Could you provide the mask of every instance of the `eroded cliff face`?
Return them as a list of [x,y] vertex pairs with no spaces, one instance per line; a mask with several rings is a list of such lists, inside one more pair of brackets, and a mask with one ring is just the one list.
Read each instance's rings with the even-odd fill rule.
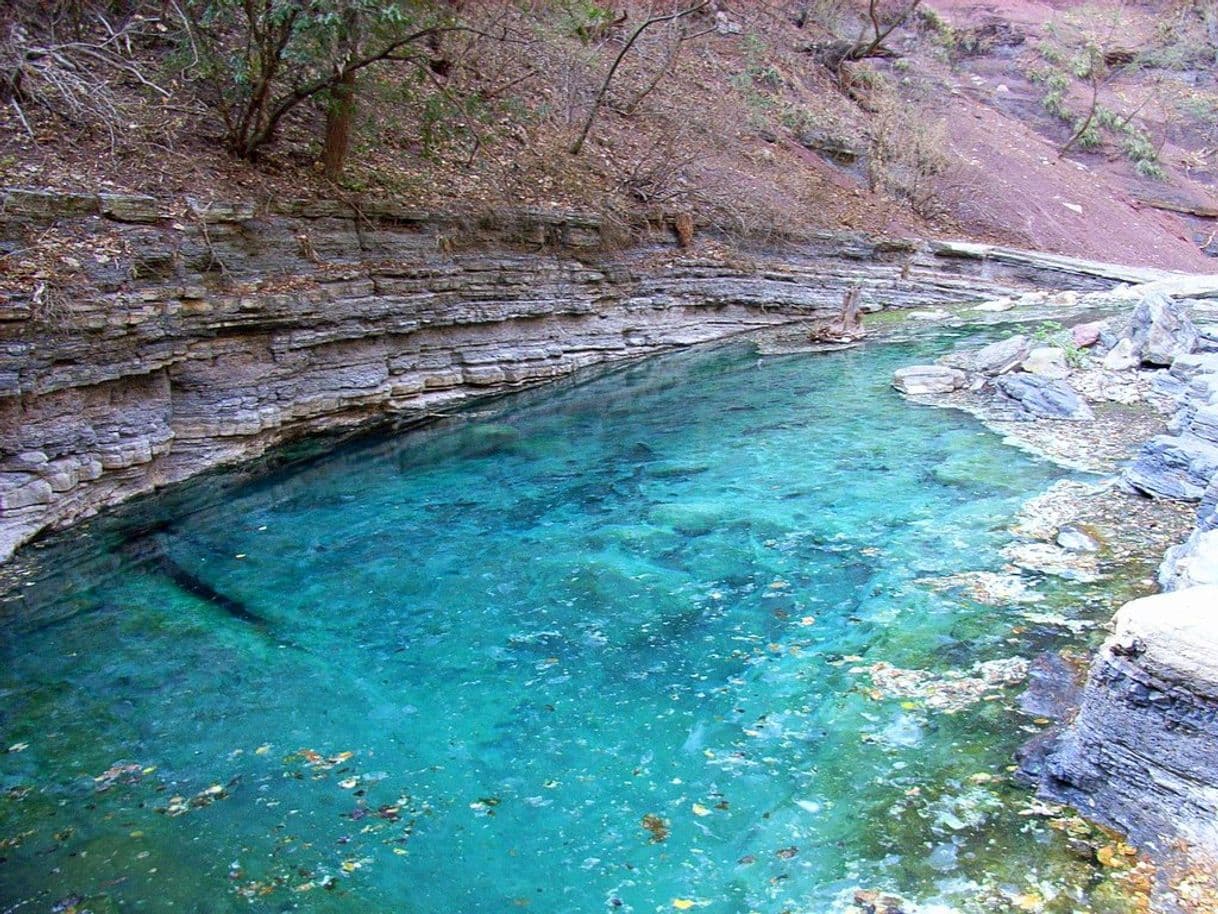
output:
[[[1213,865],[1218,859],[1218,635],[1218,586],[1197,586],[1132,601],[1117,613],[1113,632],[1094,659],[1079,711],[1046,760],[1042,792],[1075,806],[1088,817],[1120,829],[1169,865],[1163,890],[1156,893],[1156,911],[1211,912],[1216,902]],[[1188,867],[1198,867],[1203,878],[1188,878]]]
[[[920,245],[835,235],[796,250],[687,255],[660,233],[652,244],[616,249],[599,219],[576,214],[531,211],[467,218],[382,206],[319,202],[271,205],[177,203],[142,197],[9,190],[4,196],[0,241],[12,262],[29,266],[27,280],[0,303],[0,561],[43,529],[64,525],[135,495],[226,463],[253,457],[291,437],[401,416],[423,419],[461,400],[560,377],[581,367],[788,323],[834,319],[848,287],[861,285],[864,310],[957,303],[1030,287],[1104,288],[1120,280],[1143,281],[1158,274],[974,245]],[[26,250],[48,250],[56,257],[50,273],[24,258]]]

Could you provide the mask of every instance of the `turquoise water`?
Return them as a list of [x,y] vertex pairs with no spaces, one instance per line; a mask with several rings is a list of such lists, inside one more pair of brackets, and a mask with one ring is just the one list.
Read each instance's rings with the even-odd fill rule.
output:
[[746,345],[674,354],[509,400],[442,429],[367,438],[283,470],[220,474],[129,509],[47,556],[53,572],[7,606],[0,664],[0,911],[91,909],[143,911],[545,912],[694,910],[717,912],[833,911],[855,886],[880,887],[965,910],[1003,910],[984,891],[1084,897],[1093,877],[1051,831],[1016,813],[1029,796],[1005,777],[1013,750],[1033,728],[1004,698],[949,714],[874,693],[857,668],[877,662],[941,671],[1061,646],[1061,632],[1015,626],[1015,613],[935,591],[917,579],[953,571],[997,568],[1013,510],[1061,476],[954,413],[908,406],[887,387],[891,372],[947,342],[761,359]]

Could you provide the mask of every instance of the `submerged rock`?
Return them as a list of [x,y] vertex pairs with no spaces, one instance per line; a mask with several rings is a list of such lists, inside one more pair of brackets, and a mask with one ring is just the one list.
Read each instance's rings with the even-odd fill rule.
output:
[[1094,553],[1099,551],[1100,543],[1086,532],[1076,527],[1070,526],[1061,529],[1056,538],[1057,545],[1070,552],[1083,553]]
[[1094,554],[1070,550],[1051,543],[1035,542],[1031,543],[1014,543],[1003,548],[1002,554],[1015,566],[1026,571],[1049,575],[1076,582],[1089,583],[1099,580],[1101,576],[1098,561]]
[[993,383],[1002,394],[1018,403],[1030,417],[1083,421],[1093,419],[1094,415],[1089,407],[1079,396],[1075,390],[1063,381],[1026,374],[1000,376]]
[[900,668],[881,661],[864,668],[854,668],[851,673],[867,673],[872,681],[872,698],[897,698],[922,701],[927,709],[952,714],[980,701],[995,690],[1021,683],[1027,675],[1029,663],[1025,658],[1013,657],[977,663],[968,672],[954,671],[939,674],[926,670]]
[[967,379],[965,373],[957,369],[939,365],[916,365],[896,370],[894,374],[892,384],[899,391],[908,395],[918,395],[950,393],[965,386]]

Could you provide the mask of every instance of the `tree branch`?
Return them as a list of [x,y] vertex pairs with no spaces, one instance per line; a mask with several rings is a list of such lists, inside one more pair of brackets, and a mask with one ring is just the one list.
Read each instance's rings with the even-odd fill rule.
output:
[[571,155],[578,155],[582,149],[604,100],[611,82],[623,59],[640,36],[648,27],[663,22],[676,20],[705,8],[709,5],[710,0],[703,0],[693,6],[667,15],[651,17],[640,24],[623,46],[611,65],[598,91],[580,134],[568,150]]

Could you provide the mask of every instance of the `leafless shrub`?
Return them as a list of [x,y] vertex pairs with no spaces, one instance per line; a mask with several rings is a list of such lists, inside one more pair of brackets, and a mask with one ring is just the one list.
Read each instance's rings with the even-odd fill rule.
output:
[[[34,134],[26,114],[29,106],[39,106],[78,128],[100,129],[109,136],[112,151],[119,137],[136,115],[132,102],[116,90],[123,83],[135,84],[164,99],[170,93],[147,77],[132,56],[133,33],[146,24],[145,20],[136,18],[120,23],[113,22],[99,10],[91,10],[93,28],[86,37],[63,41],[56,39],[54,30],[39,30],[34,23],[11,17],[0,41],[0,99],[10,105],[32,138]],[[73,17],[76,33],[81,34],[80,19]]]
[[891,86],[882,85],[870,94],[873,116],[871,122],[871,144],[868,167],[872,190],[881,190],[898,199],[904,200],[921,216],[937,215],[942,208],[938,200],[936,179],[947,170],[951,162],[948,131],[945,122],[932,117],[924,110],[903,100]]

